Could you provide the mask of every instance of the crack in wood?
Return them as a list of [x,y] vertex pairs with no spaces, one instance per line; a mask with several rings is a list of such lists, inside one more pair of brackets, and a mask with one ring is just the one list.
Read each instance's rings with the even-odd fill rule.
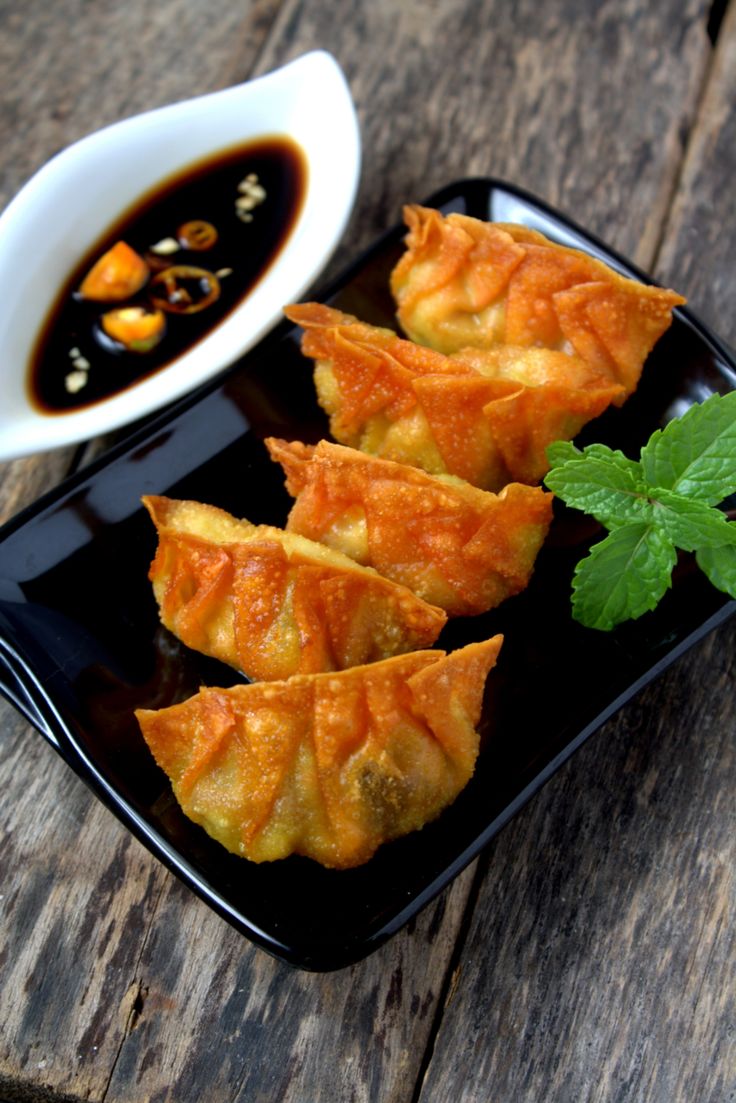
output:
[[672,219],[676,199],[682,183],[693,137],[697,135],[701,127],[703,109],[714,68],[715,49],[712,49],[704,67],[689,124],[683,126],[680,133],[681,153],[674,168],[664,207],[665,215],[661,220],[658,233],[654,243],[651,260],[646,267],[649,272],[654,273],[657,269],[664,244],[671,235],[672,227]]
[[172,875],[162,869],[159,889],[151,909],[149,921],[141,941],[140,949],[135,963],[134,972],[135,979],[130,984],[121,1003],[121,1007],[125,1020],[121,1040],[110,1066],[109,1072],[99,1102],[103,1103],[107,1098],[116,1068],[127,1040],[139,1024],[142,1016],[146,998],[149,992],[149,986],[144,984],[139,975],[142,971],[141,966],[146,948],[155,925],[162,899],[166,882]]
[[124,1010],[125,1020],[124,1037],[128,1037],[136,1028],[142,1015],[144,1007],[149,991],[149,986],[144,984],[141,980],[136,980],[130,986],[124,997],[121,1005]]
[[425,1078],[433,1058],[435,1048],[446,1010],[454,995],[461,972],[461,960],[463,951],[470,929],[481,888],[485,878],[489,861],[489,852],[487,851],[477,859],[472,881],[461,919],[456,932],[452,951],[449,956],[436,1004],[424,1051],[418,1067],[413,1091],[409,1099],[409,1103],[420,1103],[423,1092]]
[[706,28],[708,36],[712,45],[715,46],[729,5],[729,0],[713,0],[708,15]]

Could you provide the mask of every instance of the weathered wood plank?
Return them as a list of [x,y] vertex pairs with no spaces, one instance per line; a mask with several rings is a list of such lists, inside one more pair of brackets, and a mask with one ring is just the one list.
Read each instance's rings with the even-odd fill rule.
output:
[[462,1077],[466,1101],[486,1100],[492,1084],[494,1098],[546,1102],[629,1100],[668,1103],[698,1099],[711,1103],[728,1098],[728,1021],[732,1013],[733,945],[728,930],[733,904],[733,733],[734,629],[715,634],[693,660],[685,659],[588,743],[490,849],[483,888],[420,1098],[423,1103],[442,1100]]
[[[729,1098],[735,1084],[736,1056],[731,1030],[734,1013],[734,840],[736,627],[731,622],[684,659],[595,736],[492,848],[460,971],[456,976],[420,1098],[422,1103],[443,1099],[462,1076],[465,1100],[500,1099],[560,1101],[635,1100],[639,1103],[716,1102]],[[656,269],[662,280],[687,292],[694,307],[731,342],[736,336],[732,308],[732,259],[736,238],[729,182],[733,173],[736,130],[731,109],[736,91],[736,7],[730,6]]]
[[400,218],[401,204],[418,199],[455,178],[494,174],[526,188],[569,213],[640,264],[651,262],[681,161],[683,136],[692,120],[709,54],[706,28],[708,4],[701,0],[644,6],[638,0],[537,3],[533,0],[507,4],[485,0],[470,6],[447,0],[430,6],[420,0],[375,0],[354,4],[349,19],[329,3],[286,4],[258,66],[266,69],[307,48],[323,45],[339,58],[351,83],[363,129],[365,159],[358,215],[338,254],[338,262],[354,254]]
[[672,280],[687,287],[692,308],[721,336],[733,346],[736,341],[733,302],[734,249],[736,242],[734,223],[733,181],[736,177],[736,78],[736,5],[730,3],[722,25],[710,77],[700,109],[698,123],[688,144],[681,177],[657,263],[657,274],[664,280]]
[[[153,860],[56,760],[37,736],[0,763],[0,772],[30,768],[33,779],[27,799],[45,808],[53,790],[58,808],[31,832],[21,820],[24,808],[8,803],[0,827],[0,840],[11,876],[4,878],[0,911],[7,934],[0,953],[3,988],[0,1027],[0,1096],[20,1081],[71,1094],[76,1099],[164,1100],[299,1099],[297,1084],[310,1083],[310,1101],[373,1098],[380,1085],[411,1078],[428,1032],[473,876],[469,870],[411,927],[374,955],[370,968],[363,965],[324,977],[290,970],[247,943]],[[323,1076],[324,1043],[339,1047],[341,1060]]]
[[62,480],[68,474],[74,454],[74,449],[62,448],[43,455],[20,459],[0,464],[0,523],[4,523]]
[[[19,717],[5,713],[0,775],[23,779],[23,792],[9,790],[0,808],[0,849],[4,858],[0,908],[4,935],[0,955],[3,983],[0,1022],[0,1071],[23,1074],[29,1080],[75,1090],[82,1097],[100,1098],[127,1027],[131,1012],[130,986],[137,973],[146,933],[166,876],[164,870],[125,832]],[[97,855],[97,861],[80,860],[80,855]],[[37,809],[31,829],[28,820],[31,809]]]
[[[362,0],[348,8],[334,0],[284,3],[263,50],[259,50],[276,5],[207,6],[171,0],[153,12],[132,0],[123,12],[106,4],[96,6],[86,46],[106,44],[92,77],[73,76],[62,119],[51,119],[44,149],[31,143],[28,158],[9,188],[47,154],[51,141],[64,142],[90,126],[77,115],[100,93],[99,122],[245,76],[254,61],[259,72],[317,45],[333,50],[349,75],[363,125],[365,158],[362,189],[351,228],[332,270],[398,217],[400,206],[457,177],[486,172],[512,179],[558,204],[645,264],[650,262],[679,165],[681,133],[692,116],[708,55],[703,29],[704,4],[666,2],[649,12],[634,0],[623,3],[534,5],[446,0],[436,5]],[[66,904],[63,955],[74,960],[83,979],[68,980],[62,964],[42,991],[49,1005],[24,1032],[20,1018],[28,1004],[13,1002],[0,1069],[17,1081],[107,1100],[315,1100],[410,1101],[470,887],[472,871],[387,947],[355,968],[323,977],[295,974],[247,945],[146,856],[37,741],[36,750],[48,788],[70,791],[70,801],[43,807],[47,821],[41,834],[35,820],[17,822],[24,854],[37,853],[57,874],[54,899],[74,898],[82,870],[93,916],[84,933]],[[60,96],[71,60],[81,48],[61,28],[62,19],[87,13],[89,6],[66,1],[49,12],[36,0],[21,9],[35,28],[19,30],[20,6],[11,8],[22,47],[43,46],[48,66],[33,63],[31,83],[38,103]],[[141,884],[155,872],[153,895],[141,923],[130,926],[116,945],[93,894],[116,852],[120,868],[138,871],[117,884],[116,915],[128,916],[141,901]],[[23,729],[5,734],[0,777],[9,804],[29,814],[26,776]],[[16,953],[28,937],[18,911],[34,902],[20,876],[7,936]],[[29,943],[26,976],[43,960],[53,908],[42,900],[43,923]],[[68,1020],[50,1066],[37,1067],[48,1047],[62,1013]],[[66,820],[105,824],[95,845]],[[91,986],[85,1003],[75,1006],[67,985]],[[0,971],[0,1020],[11,1004]],[[477,967],[477,951],[463,955],[464,976]],[[536,854],[535,840],[522,836],[528,865]],[[86,1058],[81,1070],[74,1060],[84,1041]],[[637,117],[645,95],[649,111]]]
[[[367,961],[335,974],[317,975],[293,971],[249,946],[177,883],[169,884],[141,961],[140,973],[148,990],[135,1027],[128,1035],[113,1073],[107,1098],[121,1101],[207,1099],[268,1103],[272,1100],[348,1101],[405,1098],[427,1038],[470,885],[471,870],[467,872],[413,924]],[[217,1045],[217,1060],[211,1060],[211,1046]]]
[[[168,876],[91,796],[52,752],[5,703],[0,701],[0,772],[4,797],[0,825],[3,858],[0,907],[3,935],[0,945],[0,1071],[3,1099],[26,1092],[19,1082],[72,1090],[81,1097],[102,1098],[123,1035],[129,1028],[137,962],[158,895]],[[33,171],[65,144],[124,115],[231,84],[247,76],[279,5],[266,0],[238,6],[216,0],[205,9],[186,0],[166,0],[154,8],[140,4],[120,6],[64,0],[51,8],[41,3],[4,3],[1,13],[0,62],[5,78],[0,89],[0,131],[2,135],[0,202],[4,204]],[[0,465],[0,520],[6,520],[65,476],[75,449],[60,449],[45,455]]]
[[278,8],[278,0],[249,0],[239,3],[217,0],[202,5],[183,0],[162,0],[154,5],[117,4],[108,0],[93,4],[80,0],[58,0],[51,6],[39,0],[6,0],[0,11],[0,67],[5,75],[0,90],[3,148],[0,176],[0,203],[3,207],[30,175],[58,150],[97,128],[142,111],[233,84],[248,77]]

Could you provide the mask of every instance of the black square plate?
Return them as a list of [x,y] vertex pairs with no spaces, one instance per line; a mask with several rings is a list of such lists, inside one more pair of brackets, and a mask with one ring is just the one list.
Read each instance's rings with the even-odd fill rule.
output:
[[[374,859],[356,870],[335,872],[298,857],[259,866],[229,854],[181,813],[137,730],[134,707],[161,707],[194,693],[200,684],[232,684],[233,672],[184,648],[160,627],[147,573],[155,547],[154,529],[139,503],[141,494],[163,494],[213,503],[257,523],[283,524],[289,507],[280,470],[268,457],[262,438],[270,435],[314,441],[327,434],[327,421],[316,404],[309,363],[300,356],[296,329],[285,324],[216,381],[192,394],[10,522],[0,534],[0,688],[143,843],[236,928],[273,954],[303,968],[326,970],[344,966],[369,954],[435,896],[605,719],[687,648],[731,614],[736,604],[710,586],[687,556],[677,566],[673,586],[656,611],[609,634],[584,629],[571,620],[569,599],[572,570],[593,535],[584,518],[560,509],[528,590],[487,615],[451,621],[438,643],[450,649],[501,631],[507,638],[483,711],[481,752],[475,776],[453,806],[422,831],[383,847]],[[586,430],[585,438],[603,440],[635,456],[652,431],[696,402],[736,387],[736,366],[725,349],[687,310],[676,310],[674,323],[649,359],[638,391],[621,410],[611,410]],[[476,178],[452,184],[426,202],[443,210],[534,226],[556,241],[592,252],[626,274],[642,274],[548,207],[511,185]],[[376,324],[394,325],[387,276],[402,251],[403,227],[396,227],[318,298]]]

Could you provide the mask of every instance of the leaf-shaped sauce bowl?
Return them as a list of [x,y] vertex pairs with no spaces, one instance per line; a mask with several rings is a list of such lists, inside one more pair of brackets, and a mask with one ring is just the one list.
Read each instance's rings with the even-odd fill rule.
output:
[[[228,366],[261,338],[281,316],[282,306],[300,297],[324,267],[345,228],[355,199],[360,169],[360,135],[350,91],[336,60],[324,51],[314,51],[254,81],[135,116],[95,132],[56,155],[22,189],[0,217],[0,281],[5,290],[0,323],[0,461],[84,440],[124,425],[172,401]],[[71,275],[124,215],[167,182],[248,142],[271,138],[289,140],[301,151],[304,170],[300,202],[285,237],[248,292],[211,330],[160,368],[107,397],[67,410],[47,410],[33,397],[29,372],[39,339]]]

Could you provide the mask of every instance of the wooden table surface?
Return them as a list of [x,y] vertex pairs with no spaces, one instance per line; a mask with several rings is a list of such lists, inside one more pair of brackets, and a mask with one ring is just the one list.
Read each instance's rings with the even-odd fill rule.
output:
[[[8,705],[0,711],[0,1099],[195,1102],[381,1103],[637,1101],[723,1103],[736,1097],[734,1033],[734,753],[736,621],[731,621],[690,652],[601,729],[449,889],[377,953],[351,968],[322,976],[292,970],[246,942],[151,857]],[[399,216],[401,206],[460,176],[494,175],[521,185],[566,212],[663,282],[687,294],[691,307],[727,341],[736,342],[733,257],[736,253],[736,0],[710,5],[703,0],[434,0],[157,0],[1,0],[0,204],[5,204],[50,154],[91,130],[135,112],[236,83],[319,46],[333,52],[345,70],[359,111],[365,154],[355,214],[330,269],[334,273]],[[95,442],[0,466],[0,519],[8,518],[105,445]]]

